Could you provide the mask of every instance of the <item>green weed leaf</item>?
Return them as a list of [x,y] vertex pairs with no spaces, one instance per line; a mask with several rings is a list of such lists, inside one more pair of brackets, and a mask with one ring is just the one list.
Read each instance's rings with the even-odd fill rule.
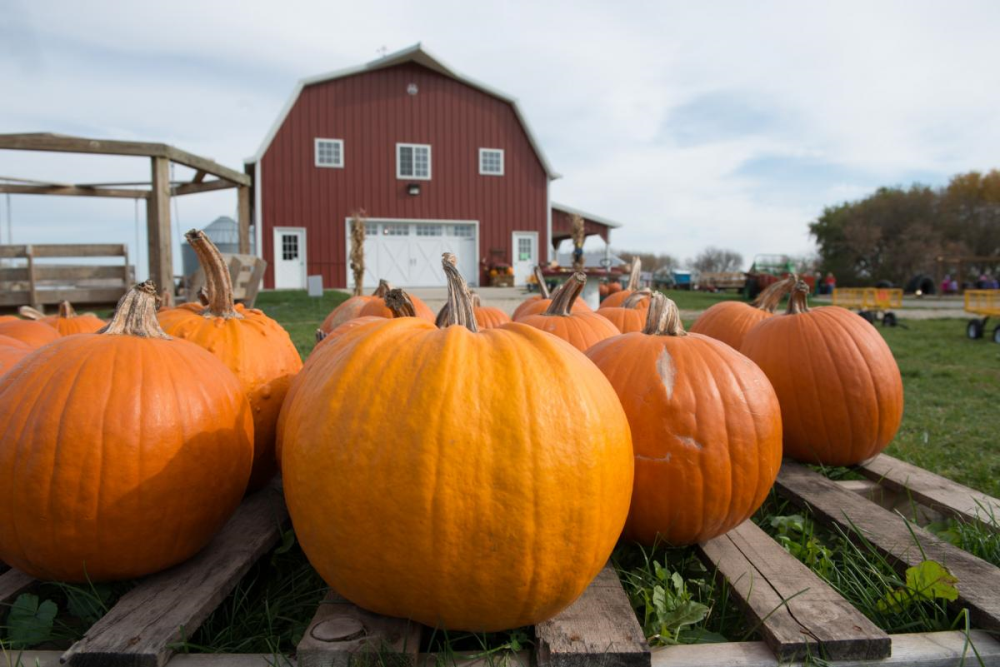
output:
[[50,600],[46,600],[40,604],[38,596],[31,594],[21,594],[10,608],[7,621],[7,635],[10,646],[15,649],[26,649],[51,639],[54,620],[58,612],[58,606]]
[[709,609],[706,605],[696,602],[688,600],[678,605],[662,618],[662,625],[667,629],[674,632],[678,629],[684,626],[699,623],[707,616]]
[[945,567],[935,561],[927,560],[915,567],[907,568],[906,573],[906,582],[907,588],[928,599],[939,598],[952,601],[958,599],[958,592],[953,584],[958,583],[958,579],[951,574]]

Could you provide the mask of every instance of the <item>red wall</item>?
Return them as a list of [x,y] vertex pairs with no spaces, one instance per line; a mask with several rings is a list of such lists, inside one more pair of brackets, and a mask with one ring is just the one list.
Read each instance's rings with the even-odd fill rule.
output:
[[[269,262],[264,285],[273,288],[273,227],[306,227],[308,275],[322,274],[326,286],[346,287],[346,257],[345,218],[361,207],[373,218],[480,220],[480,259],[511,262],[511,231],[539,231],[539,254],[545,257],[547,176],[510,104],[412,62],[305,87],[262,159],[261,190],[263,258]],[[432,145],[432,181],[412,181],[396,179],[396,142]],[[314,138],[344,139],[344,169],[314,167]],[[505,152],[505,175],[501,177],[479,175],[478,148],[502,148]],[[412,197],[405,192],[408,182],[420,182],[422,194]],[[414,97],[405,92],[409,83],[416,83],[420,91]]]

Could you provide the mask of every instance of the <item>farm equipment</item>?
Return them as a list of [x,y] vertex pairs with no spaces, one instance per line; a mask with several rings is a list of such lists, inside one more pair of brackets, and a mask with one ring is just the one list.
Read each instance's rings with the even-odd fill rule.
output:
[[[746,274],[743,290],[745,297],[749,300],[755,299],[759,293],[771,284],[795,272],[795,265],[786,255],[756,255],[750,269]],[[816,283],[815,277],[810,275],[803,275],[799,277],[809,285],[810,291],[815,291]]]
[[[1000,318],[1000,290],[966,290],[964,295],[965,299],[965,311],[971,314],[981,316],[970,320],[967,326],[967,337],[974,340],[983,337],[987,326],[987,322],[990,317]],[[993,330],[993,341],[1000,344],[1000,323]]]
[[898,288],[888,288],[867,287],[863,288],[834,288],[832,296],[833,305],[857,311],[860,316],[870,323],[881,321],[883,326],[896,326],[898,322],[895,314],[889,309],[902,307],[903,290]]

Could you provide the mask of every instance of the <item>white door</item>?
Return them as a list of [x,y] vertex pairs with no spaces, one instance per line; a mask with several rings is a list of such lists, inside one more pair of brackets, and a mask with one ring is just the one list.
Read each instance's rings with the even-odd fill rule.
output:
[[301,228],[279,228],[274,228],[274,254],[275,288],[280,289],[304,289],[306,285],[306,237],[305,230]]
[[444,252],[452,252],[458,259],[458,267],[469,284],[476,285],[478,281],[477,229],[474,222],[391,220],[374,221],[369,218],[365,242],[365,287],[370,288],[376,286],[379,278],[384,279],[397,287],[442,287],[448,285],[441,267],[441,257]]
[[538,264],[538,232],[513,232],[512,246],[513,250],[512,264],[514,271],[514,284],[518,286],[526,285],[529,277],[533,272],[534,267]]

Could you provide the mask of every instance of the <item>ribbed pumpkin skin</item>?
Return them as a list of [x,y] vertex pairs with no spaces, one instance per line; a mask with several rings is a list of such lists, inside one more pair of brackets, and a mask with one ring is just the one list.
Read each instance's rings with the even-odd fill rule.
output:
[[707,308],[694,322],[689,331],[710,337],[725,343],[734,349],[740,350],[747,333],[758,324],[764,320],[774,316],[774,314],[740,301],[724,301]]
[[620,335],[620,331],[609,320],[591,311],[583,313],[573,313],[568,316],[548,315],[542,314],[530,315],[522,319],[522,323],[552,334],[559,338],[568,342],[581,351],[585,351],[600,341],[611,337]]
[[332,310],[321,324],[320,329],[327,333],[331,332],[341,325],[348,321],[360,316],[360,312],[369,302],[373,301],[376,297],[369,295],[363,295],[361,296],[352,296]]
[[605,564],[625,522],[631,491],[633,469],[628,422],[607,380],[571,346],[527,326],[512,324],[474,334],[459,325],[440,330],[416,318],[402,318],[352,330],[314,356],[284,411],[282,464],[285,494],[297,536],[313,567],[342,595],[367,610],[451,629],[494,631],[535,623],[552,616],[576,599]]
[[[529,315],[534,315],[542,313],[548,308],[551,303],[551,299],[543,299],[538,296],[534,296],[523,302],[517,307],[511,317],[512,321],[519,322]],[[577,298],[572,305],[571,312],[576,313],[595,312],[582,300]]]
[[238,309],[243,319],[208,317],[190,310],[176,308],[159,314],[158,318],[165,332],[172,336],[189,341],[209,351],[234,373],[243,386],[253,411],[254,433],[254,460],[248,490],[260,489],[276,472],[275,446],[276,426],[280,409],[293,377],[302,367],[301,358],[288,334],[279,324],[257,309]]
[[386,318],[375,316],[366,316],[362,317],[358,317],[348,320],[326,335],[324,339],[318,342],[310,353],[310,356],[323,347],[353,329],[368,324],[382,321]]
[[683,336],[647,335],[638,331],[603,341],[589,350],[587,356],[603,371],[615,389],[631,424],[636,471],[631,507],[624,537],[651,546],[659,539],[673,545],[693,544],[721,535],[749,518],[764,501],[776,478],[782,459],[782,424],[778,400],[764,373],[750,360],[716,340],[694,334]]
[[8,315],[0,315],[0,323],[15,321],[20,321],[18,320],[22,319],[16,316]]
[[474,307],[475,318],[480,329],[485,329],[496,328],[504,324],[511,322],[511,318],[502,310],[498,308],[485,306]]
[[33,351],[32,347],[20,340],[4,336],[0,336],[0,375],[4,374],[15,364]]
[[629,333],[641,331],[645,324],[648,308],[628,308],[622,307],[602,308],[595,312],[609,321],[622,333]]
[[[629,289],[620,289],[620,291],[611,291],[607,297],[600,302],[599,309],[601,310],[607,308],[616,308],[621,307],[628,298],[630,296],[635,292]],[[648,308],[648,299],[646,299],[640,307],[645,309]]]
[[876,455],[890,443],[900,426],[903,410],[903,389],[899,370],[890,350],[877,330],[857,315],[843,308],[832,306],[817,308],[803,313],[778,315],[764,320],[747,334],[740,351],[759,365],[771,381],[781,404],[783,417],[785,454],[800,461],[835,466],[856,464]]
[[54,327],[40,321],[22,320],[16,320],[0,323],[0,335],[18,339],[34,348],[38,348],[62,337]]
[[236,508],[243,495],[252,460],[252,417],[238,380],[210,354],[184,341],[139,338],[125,335],[82,334],[62,339],[38,351],[0,379],[0,433],[9,434],[0,444],[0,559],[38,579],[77,582],[128,579],[155,572],[186,560],[207,544]]
[[[390,319],[394,317],[393,311],[385,305],[385,300],[381,297],[374,297],[368,303],[363,306],[359,312],[359,317],[372,316],[381,317]],[[415,296],[408,294],[413,305],[417,318],[433,323],[436,319],[436,315],[422,300]]]
[[61,336],[67,336],[80,333],[95,333],[104,327],[107,323],[93,315],[84,314],[66,318],[60,317],[47,323],[58,331]]

